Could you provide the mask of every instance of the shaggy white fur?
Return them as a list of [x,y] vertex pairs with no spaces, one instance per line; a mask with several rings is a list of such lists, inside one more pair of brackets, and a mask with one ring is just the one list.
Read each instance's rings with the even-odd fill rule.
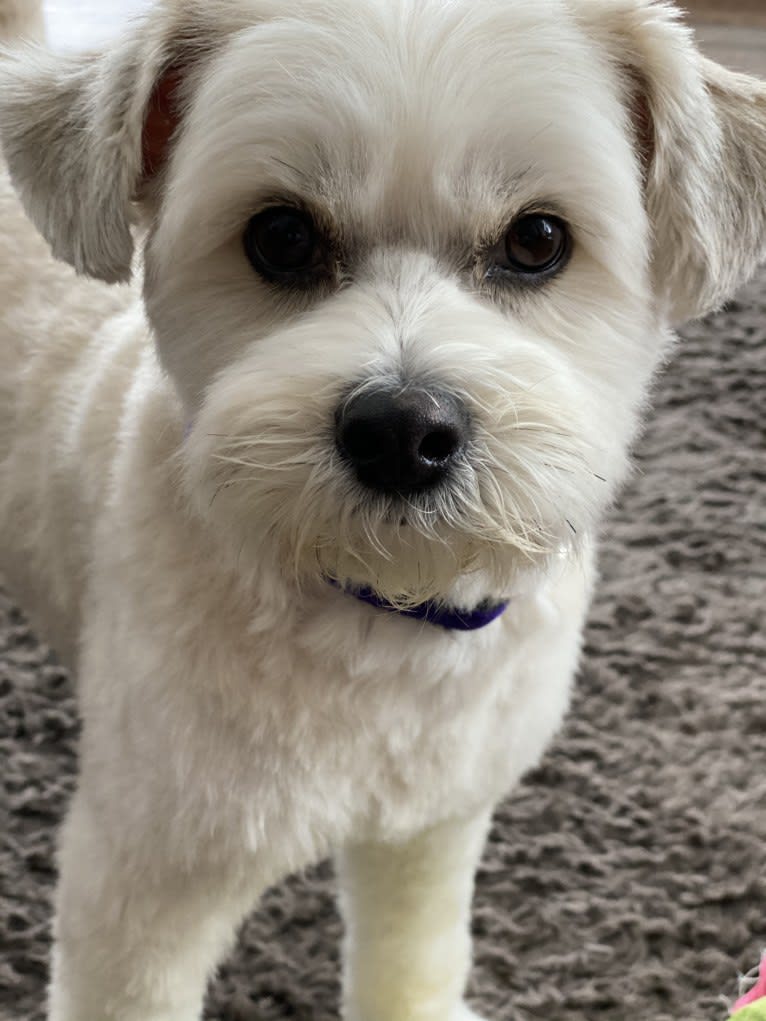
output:
[[[538,759],[565,712],[594,571],[593,536],[623,476],[651,376],[672,342],[671,324],[715,306],[753,269],[766,247],[766,88],[705,62],[668,5],[633,0],[162,0],[113,53],[62,58],[31,47],[5,58],[0,76],[0,134],[15,191],[55,254],[93,281],[52,260],[27,220],[6,176],[0,177],[0,209],[6,242],[0,260],[0,567],[77,674],[83,722],[80,783],[62,836],[50,1021],[190,1021],[198,1016],[206,978],[261,889],[288,871],[338,851],[347,929],[345,1010],[348,1021],[464,1021],[471,882],[493,803]],[[404,497],[367,490],[337,450],[336,415],[355,395],[433,386],[462,402],[471,437],[442,486]],[[252,217],[277,204],[309,211],[331,242],[332,264],[320,281],[286,286],[255,273],[241,240]],[[568,223],[572,258],[547,280],[499,269],[494,254],[512,222],[535,211]],[[488,598],[511,600],[506,614],[482,631],[460,635],[358,602],[326,580],[367,587],[404,609],[434,598],[466,609]],[[17,2],[0,0],[0,24],[20,31]],[[156,161],[156,125],[168,135]]]

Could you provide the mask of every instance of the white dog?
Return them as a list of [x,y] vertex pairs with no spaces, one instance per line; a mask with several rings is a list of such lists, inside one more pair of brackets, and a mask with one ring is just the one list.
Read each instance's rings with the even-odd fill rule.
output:
[[[458,1021],[472,1017],[462,998],[470,961],[469,920],[472,879],[493,805],[540,756],[566,709],[594,572],[593,535],[621,480],[653,372],[672,344],[672,324],[715,307],[751,272],[766,249],[766,87],[703,60],[670,6],[650,0],[162,0],[113,53],[62,58],[32,46],[5,60],[0,82],[0,132],[11,181],[0,177],[3,247],[0,263],[0,569],[71,666],[76,662],[83,727],[80,781],[62,837],[50,1014],[55,1021],[190,1021],[199,1015],[206,979],[261,890],[285,873],[337,852],[347,935],[344,992],[346,1021]],[[0,0],[0,25],[20,33],[34,4]],[[90,281],[53,259],[22,212],[22,206],[57,255]]]

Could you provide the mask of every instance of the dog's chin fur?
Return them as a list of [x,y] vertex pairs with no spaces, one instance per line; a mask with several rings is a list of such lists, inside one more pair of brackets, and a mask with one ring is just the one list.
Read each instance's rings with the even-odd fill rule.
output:
[[[9,240],[0,256],[0,567],[63,650],[78,650],[80,704],[84,721],[80,781],[62,840],[50,1021],[194,1021],[208,974],[255,895],[289,869],[338,851],[347,931],[344,1001],[347,1021],[471,1021],[462,999],[468,970],[470,885],[493,803],[539,758],[564,715],[594,575],[593,537],[625,474],[652,375],[673,344],[672,324],[715,307],[749,275],[766,249],[766,87],[704,61],[670,6],[647,0],[161,0],[111,53],[63,58],[32,48],[1,60],[0,136],[10,175],[0,174],[0,223]],[[467,437],[437,487],[397,496],[363,486],[335,436],[339,411],[370,391],[444,393],[465,415]],[[285,202],[311,212],[328,240],[321,278],[269,283],[247,260],[243,238],[252,215]],[[542,211],[570,225],[570,260],[543,280],[503,268],[503,239],[515,218]],[[433,599],[467,610],[489,598],[509,602],[505,615],[474,635],[456,634],[351,598],[339,588],[365,588],[402,610]],[[36,5],[0,0],[0,31],[40,31]],[[56,254],[91,281],[52,261],[21,206]],[[144,288],[105,289],[136,274]]]

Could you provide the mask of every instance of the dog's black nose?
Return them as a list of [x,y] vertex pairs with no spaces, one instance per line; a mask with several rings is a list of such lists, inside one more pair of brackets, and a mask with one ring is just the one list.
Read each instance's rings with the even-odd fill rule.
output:
[[430,488],[443,479],[451,462],[464,450],[469,438],[469,421],[467,411],[458,399],[444,392],[412,388],[395,391],[387,390],[363,391],[342,404],[336,413],[336,444],[342,456],[352,464],[359,480],[370,488],[389,493],[407,494]]

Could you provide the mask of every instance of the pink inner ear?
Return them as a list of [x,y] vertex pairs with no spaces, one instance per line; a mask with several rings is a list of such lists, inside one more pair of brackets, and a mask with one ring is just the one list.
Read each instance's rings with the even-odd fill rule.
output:
[[162,76],[157,83],[151,97],[144,124],[142,145],[143,157],[143,180],[151,180],[163,167],[168,159],[170,141],[178,125],[180,118],[178,107],[178,92],[183,80],[183,72],[177,68],[170,68]]

